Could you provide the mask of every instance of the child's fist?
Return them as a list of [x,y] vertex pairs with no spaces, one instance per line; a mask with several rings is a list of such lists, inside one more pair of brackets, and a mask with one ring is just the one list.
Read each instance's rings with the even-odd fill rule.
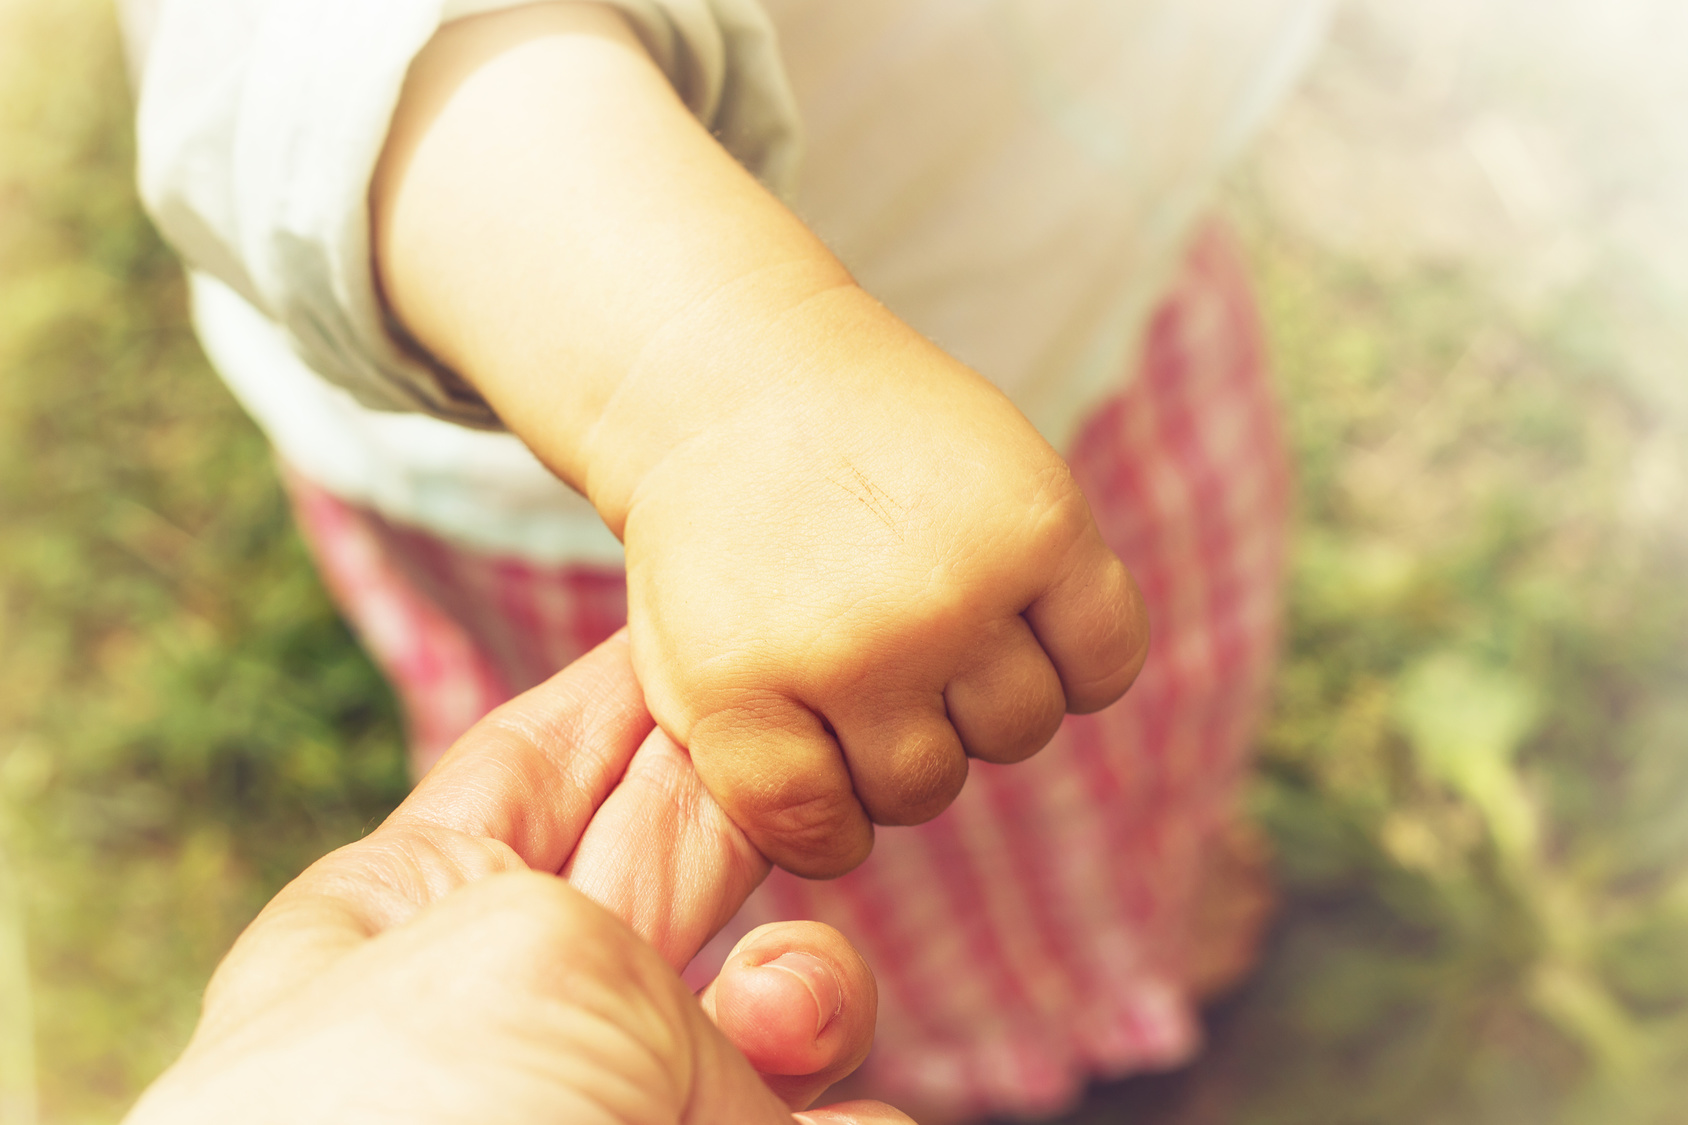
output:
[[801,875],[836,876],[860,863],[872,848],[872,824],[914,824],[940,813],[963,787],[969,758],[1016,762],[1043,748],[1067,711],[1093,711],[1116,700],[1134,680],[1147,651],[1147,625],[1139,594],[1120,560],[1104,545],[1066,465],[1002,394],[888,316],[857,289],[825,294],[804,311],[828,324],[817,345],[782,354],[782,366],[679,443],[646,474],[628,504],[625,531],[633,654],[652,714],[692,755],[697,771],[717,800],[771,860]]
[[586,495],[626,543],[633,656],[653,716],[691,755],[711,793],[770,859],[805,875],[841,874],[870,850],[872,823],[922,822],[945,808],[964,782],[968,755],[1009,762],[1039,750],[1067,711],[1103,707],[1129,686],[1147,647],[1142,607],[1128,575],[1102,543],[1064,464],[999,392],[911,331],[855,285],[841,263],[702,128],[625,20],[604,5],[540,4],[454,21],[413,61],[371,193],[380,286],[400,324],[436,361],[461,375],[549,468]]

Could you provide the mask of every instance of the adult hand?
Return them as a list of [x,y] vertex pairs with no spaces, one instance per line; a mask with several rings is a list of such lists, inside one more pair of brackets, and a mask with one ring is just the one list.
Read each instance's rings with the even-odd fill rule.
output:
[[[379,830],[319,861],[278,895],[242,936],[211,981],[200,1026],[182,1059],[142,1097],[129,1122],[477,1122],[783,1122],[861,1060],[871,1040],[875,1005],[871,973],[839,934],[812,922],[763,927],[745,939],[701,998],[692,997],[674,973],[765,874],[766,865],[706,796],[679,750],[649,724],[620,636],[476,726]],[[888,1107],[860,1101],[808,1114],[814,1121],[907,1122]]]

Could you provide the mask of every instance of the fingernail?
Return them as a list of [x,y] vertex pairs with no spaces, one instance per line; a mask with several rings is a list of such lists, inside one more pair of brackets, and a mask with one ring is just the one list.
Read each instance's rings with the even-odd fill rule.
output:
[[796,977],[804,984],[815,1000],[818,1015],[817,1038],[842,1009],[842,991],[830,965],[816,956],[801,952],[789,952],[765,964],[760,968],[784,971]]

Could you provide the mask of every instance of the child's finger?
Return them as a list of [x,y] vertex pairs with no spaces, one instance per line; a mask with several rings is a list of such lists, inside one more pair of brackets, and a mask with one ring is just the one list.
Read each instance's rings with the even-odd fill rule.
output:
[[910,694],[868,684],[853,692],[851,701],[835,706],[830,712],[858,799],[875,824],[904,825],[924,823],[941,813],[961,791],[968,773],[967,757],[959,737],[946,712],[943,696],[937,690],[910,698]]
[[996,642],[982,647],[981,658],[951,680],[944,694],[949,716],[969,756],[996,763],[1015,763],[1031,756],[1046,746],[1059,727],[1066,710],[1064,690],[1055,668],[1023,618],[1016,616],[998,625]]
[[801,704],[782,696],[763,696],[705,716],[692,725],[688,747],[697,775],[726,813],[768,860],[797,875],[813,878],[836,878],[860,864],[872,850],[873,828],[852,788],[851,776],[836,741],[815,714]]
[[842,935],[829,926],[813,921],[792,921],[760,926],[738,943],[719,974],[699,995],[703,1009],[791,1109],[803,1109],[832,1084],[856,1070],[872,1044],[877,1009],[876,985],[868,965]]
[[1142,596],[1128,571],[1092,527],[1070,554],[1056,582],[1023,614],[1061,679],[1068,712],[1083,713],[1099,710],[1121,697],[1135,679],[1147,655],[1149,640],[1148,618]]

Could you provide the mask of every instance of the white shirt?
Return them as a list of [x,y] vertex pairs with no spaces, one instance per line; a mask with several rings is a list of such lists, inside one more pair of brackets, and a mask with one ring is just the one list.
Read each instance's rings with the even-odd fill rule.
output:
[[[910,324],[1002,387],[1058,449],[1129,371],[1142,329],[1216,183],[1299,73],[1322,33],[1327,0],[697,0],[616,0],[692,110],[742,162],[789,201],[867,288]],[[350,501],[476,547],[545,561],[618,561],[621,549],[584,500],[549,475],[456,377],[421,364],[392,340],[371,277],[366,191],[409,62],[443,21],[519,0],[163,0],[146,46],[139,121],[141,195],[167,237],[191,264],[196,326],[214,365],[295,470]]]

